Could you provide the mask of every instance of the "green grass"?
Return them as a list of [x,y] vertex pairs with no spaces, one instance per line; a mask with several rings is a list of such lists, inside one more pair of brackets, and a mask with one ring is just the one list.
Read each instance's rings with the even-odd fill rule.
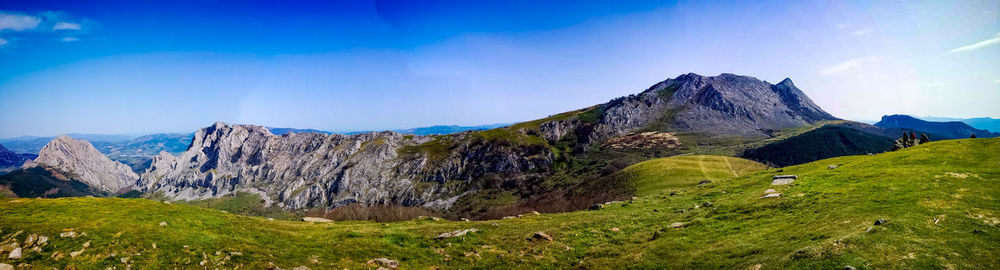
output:
[[[0,262],[11,264],[28,263],[38,268],[63,268],[100,269],[123,266],[122,258],[143,269],[203,268],[197,264],[204,260],[209,268],[263,268],[272,263],[285,269],[301,265],[316,269],[359,269],[376,268],[364,262],[381,256],[399,261],[403,269],[454,268],[569,268],[603,269],[644,268],[648,269],[679,268],[748,269],[759,264],[762,269],[839,269],[848,264],[861,269],[997,269],[1000,265],[1000,167],[1000,138],[933,142],[908,149],[871,156],[844,156],[785,168],[765,170],[701,186],[664,187],[678,193],[674,196],[661,194],[642,196],[632,202],[611,204],[600,210],[538,215],[506,220],[465,222],[420,220],[390,223],[344,222],[317,224],[242,216],[188,205],[168,204],[142,199],[100,198],[0,199],[0,228],[2,237],[23,229],[18,240],[33,232],[52,237],[41,253],[28,252],[19,262],[0,257]],[[435,241],[436,234],[474,227],[482,231],[458,238]],[[51,259],[53,252],[78,251],[87,240],[93,245],[77,258]],[[788,186],[771,186],[773,174],[796,174],[800,178]],[[634,167],[643,178],[661,178],[647,174],[671,169],[668,165]],[[88,235],[74,239],[56,237],[66,227]],[[553,236],[553,241],[528,240],[538,230]],[[766,188],[783,193],[779,198],[760,199]],[[686,224],[680,230],[669,227],[674,221]],[[884,226],[871,225],[879,218],[889,220]],[[243,254],[225,259],[229,251]]]
[[750,173],[766,169],[767,166],[748,160],[733,157],[698,155],[686,155],[673,157],[654,159],[638,163],[623,169],[622,173],[633,176],[633,183],[636,187],[636,195],[641,196],[655,195],[676,188],[691,187],[696,185],[703,180],[708,180],[716,182],[741,176]]

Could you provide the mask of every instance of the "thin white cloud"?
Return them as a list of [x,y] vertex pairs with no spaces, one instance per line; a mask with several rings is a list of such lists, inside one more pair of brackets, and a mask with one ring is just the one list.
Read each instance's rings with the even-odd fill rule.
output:
[[847,28],[848,26],[848,24],[840,24],[836,25],[837,30],[838,29],[842,29],[840,30]]
[[865,29],[860,29],[853,32],[852,31],[852,35],[857,35],[855,36],[861,35],[865,35],[874,32],[874,29],[870,28],[863,28]]
[[40,18],[32,16],[19,14],[4,13],[0,10],[0,32],[7,30],[20,31],[29,30],[37,28],[42,21]]
[[851,59],[845,62],[828,67],[819,72],[823,75],[832,76],[836,76],[852,74],[858,72],[864,64],[872,62],[877,59],[873,57],[860,57],[858,58]]
[[79,40],[78,38],[74,37],[66,37],[61,39],[62,42],[74,42]]
[[950,51],[950,53],[954,53],[959,52],[976,50],[991,45],[1000,44],[1000,32],[993,38],[982,41],[969,45],[957,48]]
[[81,25],[76,23],[64,22],[58,22],[53,26],[53,30],[81,30]]
[[9,43],[6,39],[0,38],[0,47],[2,47]]

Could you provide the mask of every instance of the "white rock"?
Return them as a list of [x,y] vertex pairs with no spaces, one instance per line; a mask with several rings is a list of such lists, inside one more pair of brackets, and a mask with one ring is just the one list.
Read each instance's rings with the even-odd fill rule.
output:
[[20,259],[22,255],[21,253],[22,249],[19,247],[10,252],[8,258],[13,260]]

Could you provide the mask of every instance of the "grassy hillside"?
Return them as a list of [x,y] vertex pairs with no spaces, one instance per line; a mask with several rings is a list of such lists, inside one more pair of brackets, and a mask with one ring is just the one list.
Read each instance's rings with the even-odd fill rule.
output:
[[[22,241],[32,233],[51,237],[41,252],[26,252],[23,258],[14,262],[2,254],[0,262],[14,264],[27,263],[40,268],[73,266],[89,270],[130,264],[144,269],[195,268],[262,268],[272,264],[286,269],[302,265],[313,269],[342,268],[360,269],[375,268],[368,260],[383,257],[397,261],[403,269],[454,268],[616,268],[835,269],[850,265],[860,269],[913,268],[995,269],[1000,265],[1000,164],[1000,138],[933,142],[899,151],[870,156],[844,156],[785,168],[760,171],[703,185],[651,185],[644,195],[631,202],[610,204],[599,210],[536,215],[493,221],[462,222],[425,219],[391,223],[355,222],[307,223],[241,216],[187,205],[172,205],[141,199],[93,198],[32,199],[0,199],[0,239]],[[693,175],[670,172],[671,165],[650,163],[633,166],[638,178],[671,183],[677,180],[651,175]],[[773,174],[794,174],[800,177],[791,185],[771,186]],[[474,227],[481,231],[449,239],[433,239],[437,234]],[[63,239],[57,235],[69,229],[87,235]],[[783,194],[776,198],[761,198],[768,188]],[[545,232],[552,240],[533,238],[535,232]],[[872,225],[878,218],[888,221],[881,225]],[[74,258],[68,254],[84,250]]]
[[634,186],[636,195],[643,196],[652,195],[667,191],[672,188],[691,187],[697,185],[704,180],[708,180],[712,182],[733,178],[753,172],[759,171],[768,168],[763,165],[752,161],[733,157],[698,155],[680,156],[648,160],[625,168],[622,173],[630,176]]

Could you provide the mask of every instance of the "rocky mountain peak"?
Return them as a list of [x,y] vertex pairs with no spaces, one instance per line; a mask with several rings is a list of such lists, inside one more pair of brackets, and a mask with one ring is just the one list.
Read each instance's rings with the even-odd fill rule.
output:
[[37,158],[32,162],[25,163],[25,167],[33,167],[38,166],[57,170],[68,175],[74,179],[108,192],[116,192],[132,188],[138,179],[138,175],[131,171],[129,166],[112,160],[101,153],[88,142],[71,138],[67,136],[58,136],[41,149]]

